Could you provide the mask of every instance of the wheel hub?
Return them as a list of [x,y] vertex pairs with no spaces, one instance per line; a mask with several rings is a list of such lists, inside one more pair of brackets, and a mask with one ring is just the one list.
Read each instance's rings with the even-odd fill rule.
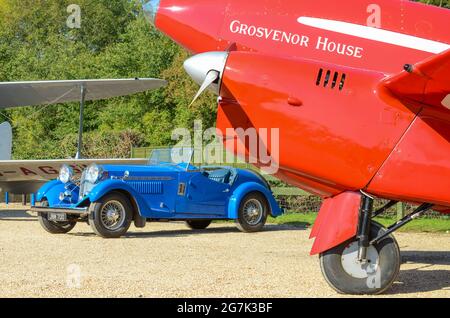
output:
[[255,225],[259,223],[263,215],[263,209],[262,205],[259,201],[255,199],[251,199],[246,202],[244,206],[244,217],[247,223],[251,225]]
[[108,221],[112,222],[116,222],[117,221],[119,217],[119,213],[116,212],[118,211],[108,210],[106,216]]
[[119,228],[123,224],[125,217],[125,208],[120,202],[116,201],[110,201],[104,205],[101,211],[101,222],[107,229],[111,230],[115,230]]
[[364,279],[377,272],[379,264],[379,255],[375,247],[371,245],[367,250],[367,262],[361,262],[358,258],[358,254],[359,246],[357,240],[348,245],[344,250],[341,258],[342,266],[346,273],[355,278]]

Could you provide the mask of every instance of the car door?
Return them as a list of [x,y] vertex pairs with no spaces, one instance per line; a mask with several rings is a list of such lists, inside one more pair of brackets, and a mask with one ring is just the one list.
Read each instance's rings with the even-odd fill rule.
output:
[[189,214],[193,214],[222,216],[226,216],[226,207],[230,194],[231,185],[225,183],[216,181],[209,179],[207,175],[200,171],[194,172],[187,172],[183,178],[180,178],[180,183],[185,183],[185,188],[184,195],[179,196],[177,207],[177,213]]

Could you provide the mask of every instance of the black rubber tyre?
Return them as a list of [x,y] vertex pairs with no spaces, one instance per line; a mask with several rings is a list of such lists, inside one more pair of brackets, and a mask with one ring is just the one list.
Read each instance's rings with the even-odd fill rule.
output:
[[[351,239],[332,249],[320,254],[320,263],[322,272],[327,282],[333,289],[342,294],[364,295],[379,294],[389,289],[397,277],[399,272],[401,260],[400,252],[398,244],[393,236],[389,235],[374,246],[378,254],[378,269],[369,274],[366,278],[359,278],[352,276],[344,269],[343,260],[344,250],[357,240],[355,238]],[[379,223],[371,222],[371,238],[374,238],[380,234],[384,233],[385,229]]]
[[[256,192],[252,192],[248,194],[241,200],[238,213],[238,219],[236,220],[236,224],[239,230],[246,233],[249,233],[261,231],[265,225],[269,209],[267,201],[263,194]],[[258,215],[253,218],[246,215],[249,213],[248,208],[249,204],[250,205],[254,206],[257,211]]]
[[201,230],[205,229],[210,225],[212,221],[210,220],[190,220],[186,221],[186,224],[190,229],[195,230]]
[[[119,192],[113,192],[106,195],[99,201],[91,204],[89,210],[89,224],[96,234],[104,238],[118,238],[126,234],[132,222],[133,214],[133,209],[127,197]],[[117,221],[113,221],[116,217],[116,211],[117,213]],[[114,222],[114,224],[110,224],[109,222]],[[110,214],[114,214],[114,217]]]
[[[43,227],[46,232],[53,234],[65,234],[69,232],[75,227],[76,223],[75,221],[59,222],[49,221],[47,217],[47,213],[38,213],[38,218],[39,224]],[[41,206],[47,207],[49,205],[47,200],[45,200],[41,202]]]

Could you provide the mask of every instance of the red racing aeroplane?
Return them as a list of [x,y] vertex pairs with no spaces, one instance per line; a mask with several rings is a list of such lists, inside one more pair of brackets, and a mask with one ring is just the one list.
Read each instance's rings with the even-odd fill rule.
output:
[[[196,55],[186,61],[185,68],[192,78],[202,85],[200,93],[208,87],[219,96],[217,126],[222,132],[229,128],[279,128],[280,149],[278,178],[325,198],[311,235],[315,240],[311,254],[319,254],[322,271],[328,283],[338,292],[354,294],[374,294],[383,292],[391,286],[398,274],[401,260],[398,244],[391,233],[430,209],[450,213],[450,21],[450,10],[403,0],[349,0],[336,3],[325,0],[266,0],[252,1],[224,0],[154,0],[144,3],[144,12],[157,28]],[[371,220],[399,201],[415,203],[418,208],[392,227],[384,228]],[[387,205],[375,212],[373,206],[374,197],[391,200]],[[272,145],[270,140],[264,145],[270,153]],[[224,135],[224,139],[237,137]]]

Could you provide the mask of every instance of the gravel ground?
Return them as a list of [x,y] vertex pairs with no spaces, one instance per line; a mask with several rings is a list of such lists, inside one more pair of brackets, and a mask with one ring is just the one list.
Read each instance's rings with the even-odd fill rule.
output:
[[[266,231],[253,234],[240,233],[232,224],[216,224],[205,231],[191,231],[181,223],[149,223],[145,229],[131,228],[128,236],[115,240],[106,240],[95,236],[88,225],[78,224],[72,233],[64,235],[49,235],[41,228],[36,219],[22,210],[0,211],[0,297],[340,297],[325,283],[320,271],[318,258],[308,256],[311,245],[308,229],[286,226],[268,225]],[[397,238],[402,250],[403,263],[400,275],[392,288],[383,297],[450,297],[450,234],[398,233]]]

